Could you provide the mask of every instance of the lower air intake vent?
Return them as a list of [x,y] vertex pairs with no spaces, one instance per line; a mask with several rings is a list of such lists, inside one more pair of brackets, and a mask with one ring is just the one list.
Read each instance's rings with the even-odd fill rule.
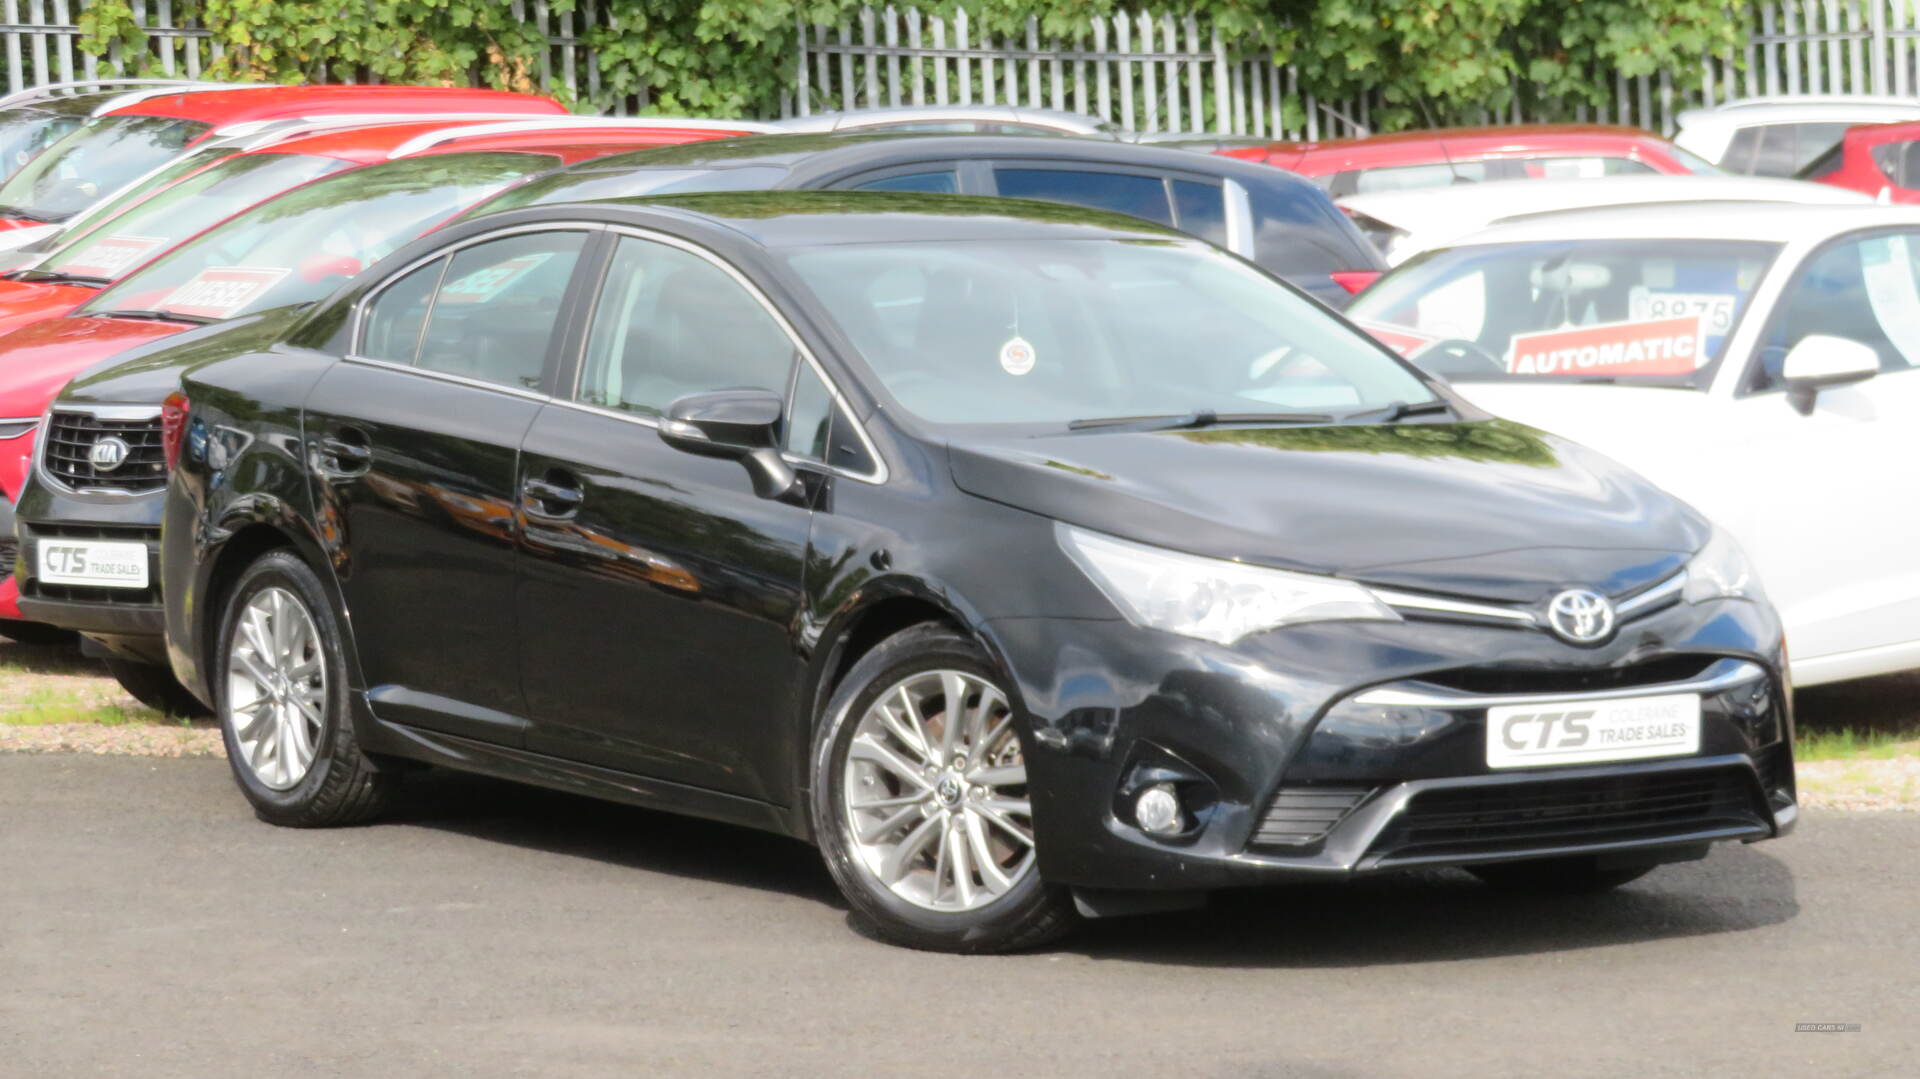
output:
[[1343,818],[1373,793],[1374,787],[1295,787],[1282,789],[1271,802],[1252,841],[1253,846],[1301,846],[1318,842]]
[[16,566],[18,554],[18,543],[16,538],[8,536],[0,539],[0,577],[4,577],[12,574]]

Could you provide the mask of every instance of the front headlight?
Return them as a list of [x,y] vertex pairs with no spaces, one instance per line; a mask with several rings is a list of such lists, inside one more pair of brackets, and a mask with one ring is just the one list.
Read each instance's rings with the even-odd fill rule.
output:
[[1125,541],[1058,523],[1055,530],[1061,547],[1133,624],[1226,644],[1258,631],[1305,622],[1352,619],[1398,621],[1401,617],[1365,588],[1352,582],[1203,557]]
[[1723,598],[1743,598],[1762,602],[1764,594],[1757,576],[1744,551],[1728,532],[1716,528],[1706,545],[1689,561],[1683,594],[1685,602],[1694,603]]

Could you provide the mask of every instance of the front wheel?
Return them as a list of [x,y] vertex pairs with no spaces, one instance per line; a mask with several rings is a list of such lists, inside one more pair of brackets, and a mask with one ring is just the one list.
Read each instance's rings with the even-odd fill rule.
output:
[[921,625],[884,641],[855,665],[832,698],[816,731],[813,758],[813,812],[815,831],[829,869],[854,910],[885,940],[914,948],[965,953],[1005,952],[1039,945],[1070,930],[1075,916],[1067,889],[1046,884],[1038,874],[1025,762],[1011,705],[984,653],[973,642],[945,627]]
[[378,813],[391,799],[398,777],[360,751],[350,718],[342,636],[318,576],[292,552],[281,550],[267,553],[245,570],[224,602],[214,671],[216,704],[228,758],[238,784],[262,820],[290,827],[324,827],[358,823]]

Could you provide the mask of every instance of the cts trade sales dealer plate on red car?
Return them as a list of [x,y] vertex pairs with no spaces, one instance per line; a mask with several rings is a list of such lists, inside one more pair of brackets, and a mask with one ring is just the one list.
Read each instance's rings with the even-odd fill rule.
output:
[[1491,768],[1515,768],[1604,762],[1690,754],[1698,751],[1700,739],[1700,697],[1696,694],[1673,694],[1625,699],[1499,706],[1488,708],[1486,727],[1487,764]]

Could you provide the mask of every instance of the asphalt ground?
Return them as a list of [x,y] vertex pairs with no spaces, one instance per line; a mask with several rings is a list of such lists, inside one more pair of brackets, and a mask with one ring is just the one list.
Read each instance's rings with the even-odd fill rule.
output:
[[[0,1076],[818,1075],[825,1076],[1632,1076],[1687,1075],[1890,1076],[1920,1073],[1920,813],[1810,813],[1794,836],[1663,869],[1609,897],[1553,900],[1506,898],[1452,872],[1224,894],[1203,912],[1093,923],[1049,951],[969,959],[899,950],[862,935],[811,848],[778,837],[470,777],[423,774],[384,823],[341,831],[286,831],[255,821],[219,760],[0,754]],[[1859,1024],[1856,1032],[1798,1033],[1796,1023]]]

